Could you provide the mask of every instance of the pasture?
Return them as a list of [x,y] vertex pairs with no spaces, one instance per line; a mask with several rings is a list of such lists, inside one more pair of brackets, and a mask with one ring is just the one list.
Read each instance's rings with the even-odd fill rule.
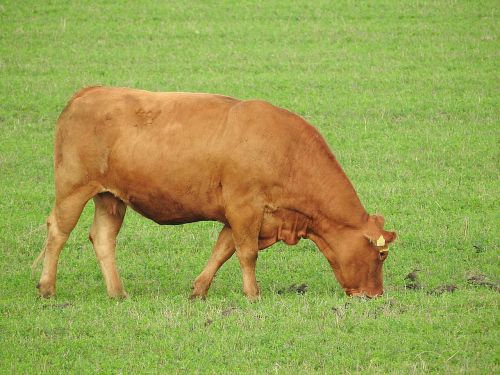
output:
[[[0,342],[0,373],[259,373],[490,374],[499,372],[499,149],[498,3],[494,1],[401,1],[359,2],[350,1],[188,2],[116,2],[6,1],[0,3]],[[206,301],[188,301],[192,282],[204,266],[221,225],[213,222],[161,227],[129,210],[118,238],[118,264],[129,298],[123,301],[110,300],[88,237],[94,207],[90,201],[65,247],[59,265],[56,299],[38,299],[35,287],[40,271],[30,269],[47,236],[44,223],[53,203],[53,133],[55,121],[71,95],[81,87],[97,84],[132,87],[158,91],[188,91],[220,93],[244,99],[261,98],[300,114],[321,131],[349,177],[368,211],[385,215],[387,229],[399,232],[384,267],[385,296],[371,300],[347,298],[334,277],[326,260],[310,240],[293,247],[278,244],[260,254],[256,269],[263,299],[249,304],[241,290],[241,271],[235,256],[220,269]]]

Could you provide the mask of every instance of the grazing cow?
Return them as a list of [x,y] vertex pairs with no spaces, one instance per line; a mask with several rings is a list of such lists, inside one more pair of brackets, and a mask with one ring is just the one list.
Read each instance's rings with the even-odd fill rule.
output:
[[55,295],[56,269],[61,250],[87,202],[93,197],[95,208],[95,216],[89,235],[101,267],[109,296],[126,297],[115,263],[115,242],[128,206],[159,224],[179,224],[213,219],[224,224],[206,266],[194,283],[192,297],[205,297],[216,271],[236,252],[242,269],[244,293],[251,299],[258,298],[259,292],[255,274],[258,251],[281,241],[293,246],[302,238],[311,239],[326,257],[337,279],[348,295],[376,296],[383,294],[382,267],[388,247],[397,234],[383,230],[384,219],[380,216],[371,216],[364,209],[352,185],[319,132],[298,115],[259,100],[244,101],[225,96],[197,93],[158,93],[122,88],[87,87],[73,96],[58,119],[55,137],[55,205],[47,220],[48,236],[45,246],[37,260],[43,259],[43,270],[38,286],[41,297]]

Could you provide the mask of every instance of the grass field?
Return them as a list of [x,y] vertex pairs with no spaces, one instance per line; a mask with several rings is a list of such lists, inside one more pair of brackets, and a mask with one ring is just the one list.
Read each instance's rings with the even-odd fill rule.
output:
[[[255,2],[112,2],[8,1],[0,2],[0,346],[0,373],[312,373],[491,374],[500,372],[499,289],[499,82],[498,1],[353,1]],[[197,91],[221,93],[245,99],[262,98],[302,115],[324,135],[355,186],[367,210],[385,214],[386,228],[397,230],[399,238],[385,265],[385,297],[373,300],[346,298],[322,254],[307,240],[292,248],[279,244],[260,254],[257,273],[263,300],[251,305],[241,293],[241,274],[236,257],[220,270],[206,301],[188,302],[191,283],[203,268],[221,225],[210,222],[163,228],[129,210],[118,241],[118,265],[130,298],[121,303],[107,298],[99,267],[87,237],[94,208],[90,203],[62,253],[58,276],[58,296],[51,300],[38,299],[35,287],[40,273],[29,268],[45,240],[45,220],[53,204],[53,133],[55,121],[70,96],[80,87],[97,84],[123,86],[160,91]],[[298,293],[293,285],[308,284],[306,293]],[[404,278],[415,269],[416,280]]]

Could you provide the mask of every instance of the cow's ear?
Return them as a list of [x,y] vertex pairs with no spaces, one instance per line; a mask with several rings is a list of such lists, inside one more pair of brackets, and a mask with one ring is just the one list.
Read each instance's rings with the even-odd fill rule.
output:
[[396,233],[394,232],[385,231],[383,228],[385,220],[382,215],[370,215],[369,219],[364,231],[364,235],[370,242],[379,247],[386,247],[392,242],[396,239]]
[[384,229],[383,234],[383,236],[385,240],[386,245],[391,244],[397,237],[397,236],[396,232],[385,231]]
[[368,232],[364,233],[364,235],[370,242],[378,247],[386,247],[393,242],[396,238],[397,237],[396,232],[391,232],[383,230],[375,232]]

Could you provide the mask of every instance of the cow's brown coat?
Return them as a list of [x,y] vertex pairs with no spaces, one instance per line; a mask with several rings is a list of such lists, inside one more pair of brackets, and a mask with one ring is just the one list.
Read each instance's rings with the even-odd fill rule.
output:
[[55,143],[55,174],[56,196],[55,205],[48,219],[48,239],[43,251],[44,267],[38,287],[42,297],[55,294],[56,269],[60,252],[88,200],[95,199],[95,215],[90,237],[99,260],[110,296],[126,296],[115,263],[115,242],[127,205],[159,224],[176,224],[205,220],[216,220],[225,224],[205,268],[195,281],[193,295],[204,297],[218,268],[236,251],[242,270],[244,291],[249,298],[256,298],[259,292],[255,276],[255,267],[258,251],[280,240],[292,245],[304,237],[313,240],[329,261],[337,278],[348,294],[378,295],[382,293],[382,264],[385,257],[373,243],[381,234],[389,244],[395,237],[395,233],[384,231],[382,217],[368,215],[359,200],[353,187],[320,134],[302,118],[290,112],[259,100],[242,101],[221,95],[186,93],[158,93],[120,88],[89,87],[76,93],[61,114],[57,124]]

